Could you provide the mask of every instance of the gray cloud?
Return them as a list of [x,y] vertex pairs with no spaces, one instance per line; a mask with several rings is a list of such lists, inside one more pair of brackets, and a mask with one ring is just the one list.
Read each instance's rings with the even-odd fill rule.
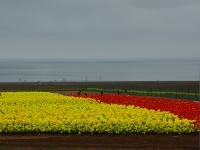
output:
[[61,0],[0,0],[0,58],[63,58],[152,58],[173,58],[178,57],[183,58],[196,57],[200,56],[199,48],[200,34],[200,22],[199,18],[200,10],[200,0],[150,0],[90,0],[75,0],[71,1]]

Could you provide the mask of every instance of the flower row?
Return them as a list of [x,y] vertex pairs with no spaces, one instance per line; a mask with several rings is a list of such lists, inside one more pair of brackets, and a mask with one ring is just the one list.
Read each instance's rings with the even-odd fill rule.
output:
[[180,117],[185,118],[196,121],[195,123],[198,127],[199,121],[199,109],[200,103],[196,101],[182,100],[179,99],[179,100],[172,98],[160,98],[144,96],[133,96],[122,94],[90,94],[84,95],[70,94],[71,96],[88,98],[92,98],[98,100],[99,100],[102,102],[112,104],[117,104],[132,105],[141,107],[155,110],[168,111],[177,115]]
[[198,132],[191,120],[179,118],[178,116],[171,113],[170,112],[150,110],[143,108],[133,106],[129,106],[113,104],[108,104],[102,103],[90,98],[84,98],[68,96],[44,92],[3,92],[0,98],[0,133],[37,133],[82,134],[122,134],[145,133],[178,133],[176,134]]

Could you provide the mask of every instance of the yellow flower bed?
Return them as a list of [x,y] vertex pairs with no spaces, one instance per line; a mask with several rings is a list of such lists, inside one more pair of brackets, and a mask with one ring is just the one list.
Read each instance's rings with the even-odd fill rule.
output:
[[95,100],[88,98],[78,98],[43,92],[1,92],[0,101],[0,133],[56,133],[63,134],[61,133],[70,134],[121,134],[144,133],[180,133],[187,133],[198,132],[191,120],[177,118],[179,117],[169,112],[163,112],[132,106],[126,106],[114,104],[110,105],[101,103]]

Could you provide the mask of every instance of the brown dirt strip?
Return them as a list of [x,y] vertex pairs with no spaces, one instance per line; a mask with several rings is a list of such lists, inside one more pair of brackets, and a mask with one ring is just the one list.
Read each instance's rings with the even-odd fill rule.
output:
[[199,85],[200,83],[197,81],[120,81],[115,81],[117,82],[111,81],[113,82],[14,82],[0,83],[0,91],[65,91],[66,89],[70,89],[89,88],[170,88],[189,89],[199,89]]
[[157,149],[162,150],[199,150],[199,135],[176,135],[178,136],[172,135],[132,135],[128,136],[122,135],[123,136],[105,135],[99,135],[87,136],[89,135],[81,136],[64,136],[42,135],[32,135],[27,136],[21,135],[0,135],[0,150],[28,150],[37,150],[35,149],[48,150],[57,149],[62,150],[66,149],[83,150],[127,150],[139,149],[144,150],[152,150]]

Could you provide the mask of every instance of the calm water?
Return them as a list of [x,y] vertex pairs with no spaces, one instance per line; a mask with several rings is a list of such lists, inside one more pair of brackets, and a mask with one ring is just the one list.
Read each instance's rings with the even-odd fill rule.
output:
[[134,61],[128,60],[130,61],[104,60],[98,60],[100,61],[91,60],[85,61],[87,60],[0,60],[0,82],[6,82],[39,81],[159,81],[184,81],[188,80],[193,81],[199,81],[200,75],[200,60],[162,60]]

